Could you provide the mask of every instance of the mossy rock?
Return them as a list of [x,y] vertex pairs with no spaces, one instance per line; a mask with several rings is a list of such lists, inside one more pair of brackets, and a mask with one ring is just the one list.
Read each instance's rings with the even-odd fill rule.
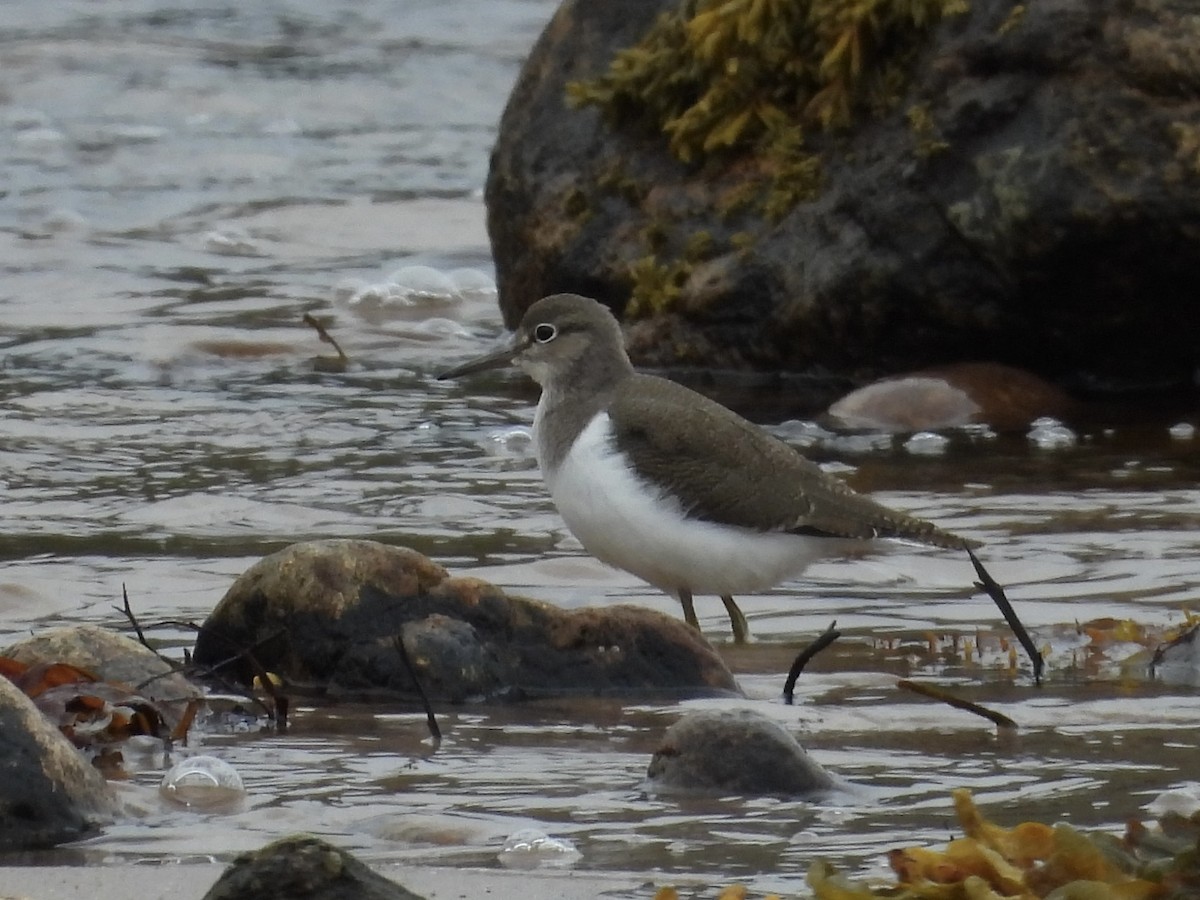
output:
[[202,624],[193,653],[194,663],[246,686],[265,671],[281,677],[288,689],[333,699],[416,699],[418,688],[396,644],[401,641],[422,688],[432,699],[452,702],[502,702],[563,693],[626,695],[666,694],[680,696],[739,693],[735,679],[712,646],[680,619],[648,609],[626,605],[566,610],[545,602],[511,595],[479,578],[457,577],[414,550],[363,540],[319,540],[293,544],[260,560],[240,576]]
[[[1200,36],[1183,0],[1148,0],[1129,8],[1074,0],[1017,7],[1009,0],[970,0],[969,8],[932,0],[875,4],[884,21],[909,25],[891,55],[839,56],[861,30],[822,30],[824,0],[730,0],[616,0],[603,4],[565,0],[525,64],[502,120],[485,194],[502,310],[510,327],[536,298],[565,290],[594,296],[624,316],[631,355],[641,365],[793,371],[832,380],[826,404],[843,383],[961,361],[987,360],[1023,368],[1058,382],[1087,386],[1190,387],[1200,352],[1191,336],[1199,302],[1191,287],[1200,275],[1200,60],[1188,50]],[[774,67],[746,61],[754,49],[771,58],[788,45],[778,33],[725,57],[759,76],[746,82],[723,81],[720,52],[685,62],[686,43],[663,44],[672,28],[699,46],[726,43],[761,5],[781,18],[807,10],[809,31],[795,39],[816,47],[773,83]],[[658,46],[661,59],[638,59]]]

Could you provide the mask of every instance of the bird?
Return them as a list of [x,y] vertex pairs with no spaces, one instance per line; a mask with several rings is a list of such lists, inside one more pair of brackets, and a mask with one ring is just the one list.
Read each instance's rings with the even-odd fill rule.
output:
[[[895,539],[970,553],[976,543],[860,494],[776,436],[715,401],[669,379],[636,371],[627,353],[620,324],[606,305],[578,294],[562,293],[541,298],[528,307],[507,346],[439,374],[439,381],[514,364],[542,388],[532,425],[536,454],[545,485],[568,528],[591,555],[679,599],[687,623],[699,631],[694,595],[716,595],[723,601],[736,643],[748,641],[749,626],[733,595],[763,591],[797,575],[814,560],[851,553],[879,539]],[[1000,606],[1032,658],[1040,681],[1040,659],[1014,613]]]

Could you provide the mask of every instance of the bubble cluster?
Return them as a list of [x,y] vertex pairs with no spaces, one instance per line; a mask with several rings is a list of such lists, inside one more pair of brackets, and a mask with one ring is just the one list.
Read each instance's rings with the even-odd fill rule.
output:
[[949,438],[944,435],[928,431],[921,431],[913,434],[904,442],[904,449],[910,454],[925,456],[939,456],[945,453],[950,443]]
[[396,269],[379,282],[353,282],[340,284],[334,291],[338,299],[352,309],[366,313],[390,312],[399,314],[455,305],[466,299],[491,299],[497,294],[494,282],[487,274],[475,269],[457,269],[446,272],[425,265],[410,265]]
[[512,869],[563,868],[570,867],[583,856],[569,839],[552,837],[536,829],[522,829],[507,838],[498,856],[499,861],[504,867]]
[[1041,417],[1033,421],[1026,438],[1040,450],[1050,450],[1063,449],[1075,446],[1078,442],[1078,434],[1058,420],[1052,417]]

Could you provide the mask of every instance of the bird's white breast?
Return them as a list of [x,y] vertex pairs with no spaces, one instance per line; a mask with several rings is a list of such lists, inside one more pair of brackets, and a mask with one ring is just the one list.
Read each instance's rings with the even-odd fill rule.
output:
[[[615,449],[609,416],[602,412],[590,421],[556,470],[542,472],[556,507],[570,529],[590,553],[606,563],[628,571],[668,593],[684,587],[697,594],[732,594],[763,590],[795,574],[830,549],[822,539],[713,524],[685,517],[680,501],[638,477]],[[540,425],[540,408],[534,433]]]

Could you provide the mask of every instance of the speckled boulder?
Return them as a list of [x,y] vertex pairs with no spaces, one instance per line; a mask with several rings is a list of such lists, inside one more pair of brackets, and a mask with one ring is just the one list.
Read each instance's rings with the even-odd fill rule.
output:
[[395,643],[400,638],[425,690],[434,697],[455,702],[513,699],[553,693],[724,693],[737,691],[736,681],[714,649],[699,634],[677,619],[639,607],[623,606],[566,611],[540,601],[511,596],[481,579],[455,577],[414,550],[361,540],[323,540],[292,545],[261,560],[240,576],[203,624],[195,646],[194,661],[247,684],[264,668],[291,682],[341,697],[412,696],[416,688]]
[[115,802],[103,777],[22,692],[4,677],[0,677],[0,850],[44,848],[79,838],[110,818],[115,809]]
[[778,723],[757,711],[742,708],[730,710],[708,710],[689,712],[668,728],[650,763],[647,775],[655,790],[757,795],[817,796],[833,789],[836,783],[833,777],[809,755],[794,737]]

